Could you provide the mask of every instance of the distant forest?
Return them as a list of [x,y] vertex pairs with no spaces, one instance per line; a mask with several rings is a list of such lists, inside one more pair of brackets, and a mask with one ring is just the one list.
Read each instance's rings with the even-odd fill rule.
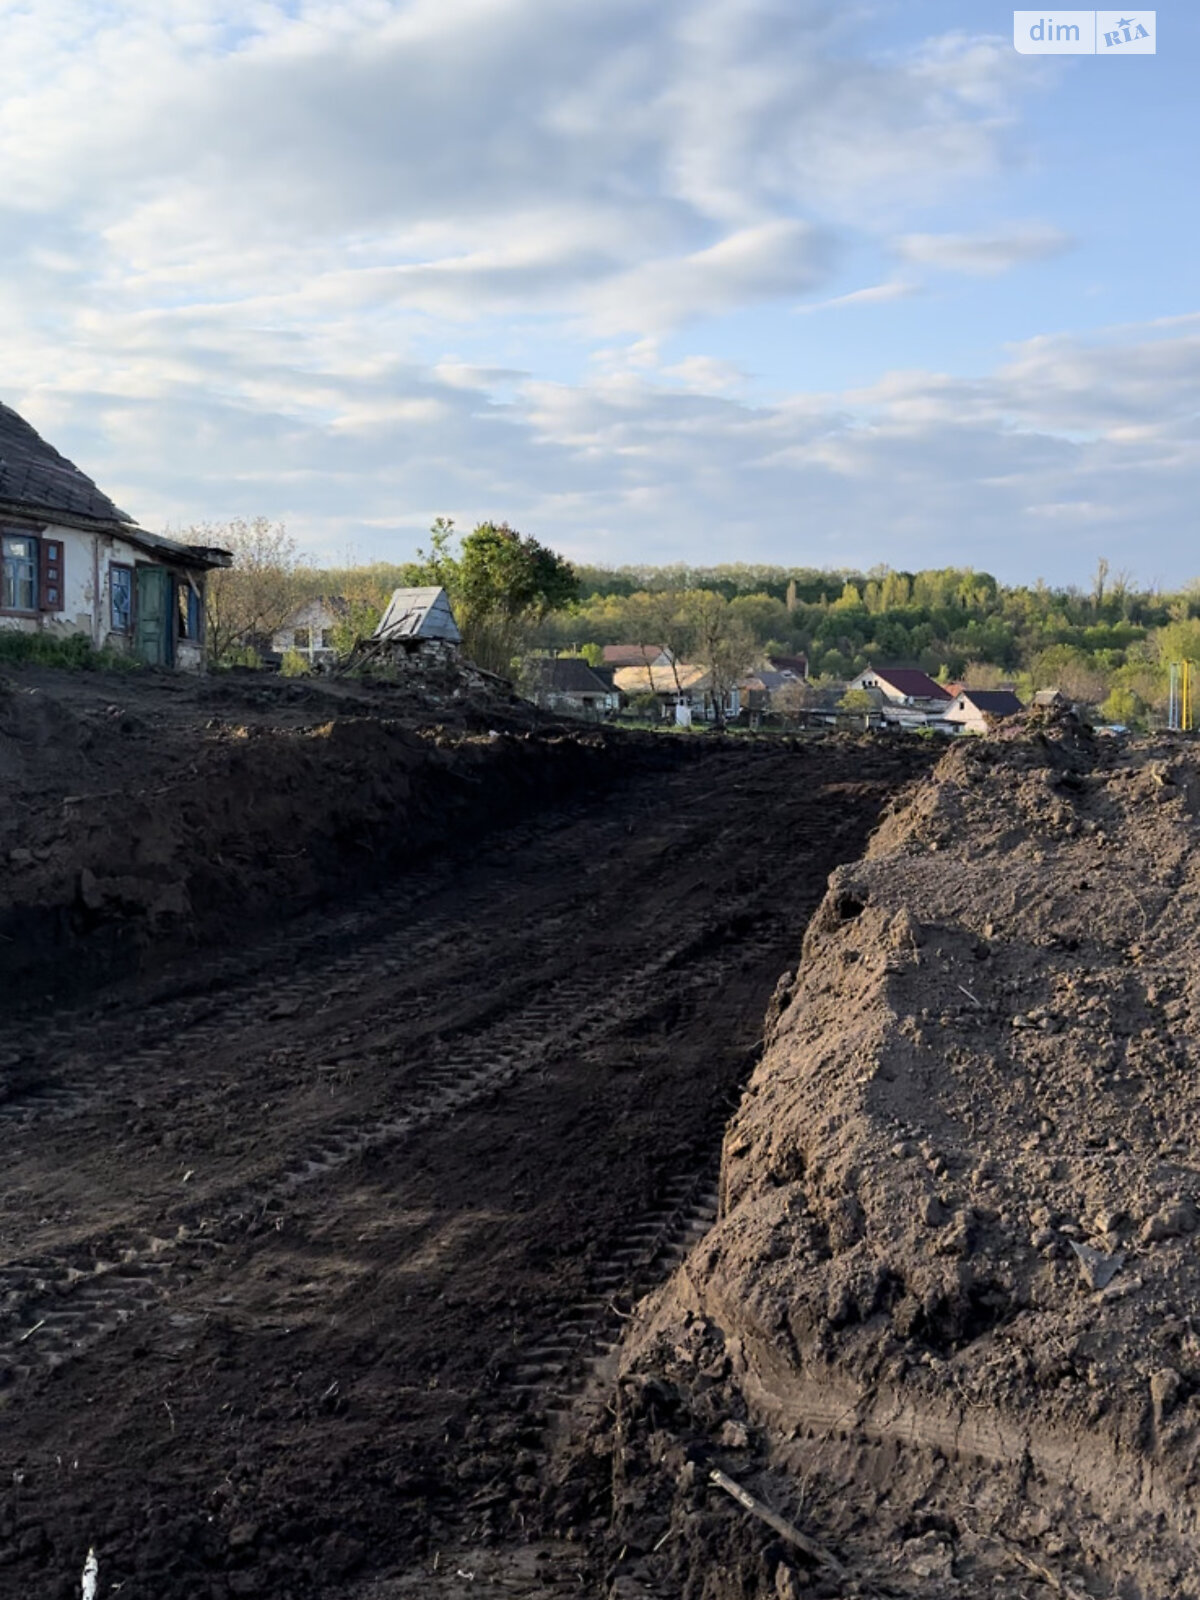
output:
[[[527,640],[533,649],[583,653],[596,659],[603,644],[625,642],[672,644],[672,617],[680,618],[686,648],[687,599],[703,592],[722,597],[730,628],[751,641],[757,656],[805,654],[813,680],[842,683],[868,664],[918,666],[944,681],[961,679],[980,689],[1011,683],[1024,698],[1038,688],[1059,687],[1072,699],[1095,706],[1107,720],[1138,726],[1155,720],[1165,708],[1169,662],[1200,657],[1200,584],[1172,593],[1141,589],[1100,561],[1090,587],[1004,586],[987,573],[961,568],[907,572],[883,568],[837,571],[750,564],[621,567],[576,566],[577,597],[543,616]],[[309,573],[313,587],[376,603],[396,584],[428,580],[428,568],[412,563]]]

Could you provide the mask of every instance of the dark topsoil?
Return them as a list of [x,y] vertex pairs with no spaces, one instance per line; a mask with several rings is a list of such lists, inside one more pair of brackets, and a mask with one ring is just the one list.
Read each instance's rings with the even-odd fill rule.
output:
[[[839,869],[772,1006],[766,1051],[724,1139],[721,1221],[649,1306],[627,1350],[617,1425],[594,1444],[614,1453],[616,1594],[657,1582],[661,1592],[716,1600],[833,1594],[1184,1597],[1200,1595],[1200,987],[1198,967],[1200,762],[1187,740],[1099,741],[1070,721],[1030,720],[999,737],[956,744],[913,798],[883,823],[862,862]],[[714,1464],[746,1483],[850,1571],[841,1579],[725,1499],[707,1480]]]
[[10,1005],[58,1003],[96,983],[185,952],[238,938],[329,897],[341,899],[436,850],[442,857],[473,848],[480,836],[569,797],[576,799],[640,770],[663,771],[698,754],[684,742],[566,728],[500,688],[444,672],[422,689],[373,681],[291,680],[242,670],[200,680],[170,673],[75,673],[9,668],[0,677],[0,969]]
[[[440,690],[415,707],[395,690],[306,684],[10,675],[0,695],[0,755],[6,774],[0,1142],[0,1598],[54,1600],[76,1596],[88,1546],[98,1553],[101,1594],[143,1600],[484,1592],[483,1566],[450,1551],[519,1556],[515,1593],[606,1593],[619,1546],[609,1547],[614,1483],[637,1468],[604,1431],[603,1357],[683,1246],[703,1230],[724,1127],[762,1045],[762,1016],[836,865],[858,859],[883,806],[930,765],[926,746],[854,740],[805,745],[556,732],[517,705]],[[743,1535],[748,1572],[762,1565],[754,1531]]]

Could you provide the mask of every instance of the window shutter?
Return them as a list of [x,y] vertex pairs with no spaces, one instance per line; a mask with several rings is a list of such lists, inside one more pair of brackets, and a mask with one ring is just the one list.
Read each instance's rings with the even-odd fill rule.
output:
[[61,541],[42,537],[39,542],[39,580],[38,593],[39,609],[44,612],[60,612],[63,608],[63,559],[64,549]]

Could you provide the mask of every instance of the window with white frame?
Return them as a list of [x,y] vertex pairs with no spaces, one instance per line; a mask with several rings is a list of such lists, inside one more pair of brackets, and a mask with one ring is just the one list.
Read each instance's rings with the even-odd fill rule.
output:
[[2,590],[0,604],[4,610],[32,612],[38,610],[38,542],[35,536],[5,532],[0,538],[3,566]]

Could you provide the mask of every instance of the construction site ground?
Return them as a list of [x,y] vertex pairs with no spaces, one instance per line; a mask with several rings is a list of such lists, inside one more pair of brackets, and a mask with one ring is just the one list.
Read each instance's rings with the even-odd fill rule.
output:
[[[717,1216],[721,1138],[761,1053],[768,1005],[836,866],[858,860],[883,809],[928,770],[936,753],[917,740],[765,741],[636,736],[550,726],[516,703],[443,687],[419,703],[385,686],[10,672],[1,688],[0,961],[0,1597],[51,1600],[76,1596],[89,1547],[99,1563],[97,1594],[131,1600],[617,1593],[646,1549],[621,1535],[620,1452],[613,1441],[619,1342]],[[755,1595],[776,1573],[750,1532],[711,1596]],[[694,1565],[665,1572],[667,1592],[706,1581]]]

